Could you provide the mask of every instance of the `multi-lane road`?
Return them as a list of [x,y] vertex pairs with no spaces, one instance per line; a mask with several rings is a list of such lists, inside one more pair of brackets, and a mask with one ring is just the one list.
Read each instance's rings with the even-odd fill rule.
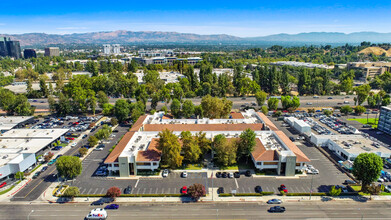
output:
[[[252,219],[256,220],[263,219],[344,219],[391,219],[391,211],[389,202],[355,202],[351,200],[347,201],[311,202],[287,202],[281,205],[286,206],[286,213],[268,213],[267,210],[273,205],[268,205],[262,202],[236,203],[192,203],[178,204],[180,203],[166,204],[143,203],[141,204],[128,203],[120,204],[119,210],[109,210],[107,219],[120,220],[139,220],[192,219]],[[53,219],[58,220],[83,219],[93,207],[86,204],[2,204],[0,207],[0,220],[18,220],[23,219],[40,220],[42,219],[49,220]]]
[[[300,96],[301,107],[330,107],[346,105],[354,105],[353,96],[319,96],[319,98],[315,98],[312,96]],[[230,98],[227,98],[233,102],[233,109],[240,109],[243,105],[247,105],[251,106],[251,103],[257,100],[253,97],[248,97],[244,98],[238,97],[234,97]],[[49,108],[48,104],[47,99],[34,99],[30,100],[30,104],[36,106],[37,109],[47,109]],[[191,98],[193,104],[198,105],[201,103],[201,98]],[[110,98],[108,103],[114,104],[119,98]],[[166,104],[165,103],[159,102],[157,108],[159,109]],[[147,108],[150,108],[150,102],[147,103]],[[346,101],[350,102],[348,104],[344,103]],[[280,105],[281,108],[281,102]]]

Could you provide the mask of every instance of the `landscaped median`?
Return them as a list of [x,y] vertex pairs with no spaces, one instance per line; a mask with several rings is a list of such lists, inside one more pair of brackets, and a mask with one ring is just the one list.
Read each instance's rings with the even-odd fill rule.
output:
[[[182,194],[123,194],[116,198],[123,197],[188,197],[188,195]],[[74,197],[106,197],[106,194],[80,194],[78,195]],[[62,195],[61,195],[58,197],[67,197]]]
[[1,191],[0,190],[0,195],[2,195],[10,191],[22,181],[20,180],[18,181],[13,185],[9,188],[5,190]]

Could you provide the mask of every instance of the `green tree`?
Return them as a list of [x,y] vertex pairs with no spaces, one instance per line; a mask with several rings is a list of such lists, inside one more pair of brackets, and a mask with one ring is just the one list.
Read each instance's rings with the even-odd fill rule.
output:
[[200,148],[202,152],[202,156],[211,150],[211,139],[210,141],[207,137],[206,139],[206,133],[201,131],[195,135],[195,137],[197,144]]
[[365,84],[354,88],[355,93],[356,91],[358,105],[360,105],[366,100],[371,89],[370,85],[369,84]]
[[161,111],[163,111],[166,115],[168,111],[167,106],[163,106],[161,109]]
[[182,164],[183,157],[180,155],[181,151],[181,147],[177,137],[173,132],[166,129],[160,132],[159,133],[159,137],[157,149],[161,150],[162,154],[162,164],[166,165],[171,168],[176,168],[181,166]]
[[182,106],[182,113],[185,118],[188,118],[194,114],[194,106],[191,100],[185,100]]
[[79,148],[79,152],[82,157],[86,155],[88,151],[88,149],[84,147],[80,147],[82,148]]
[[181,104],[179,100],[177,99],[173,99],[173,100],[170,106],[171,112],[176,118],[179,118],[181,115]]
[[114,115],[117,117],[118,121],[122,122],[126,120],[128,118],[130,111],[128,103],[127,104],[126,100],[120,99],[116,101],[114,108]]
[[186,160],[192,162],[196,162],[199,160],[201,152],[201,150],[198,144],[196,139],[193,137],[189,131],[183,131],[181,133],[182,149],[184,153],[184,160]]
[[333,112],[330,110],[327,109],[322,112],[327,116],[330,116]]
[[112,126],[114,126],[118,125],[118,120],[115,118],[111,118],[111,120],[110,121]]
[[351,113],[352,111],[353,113],[353,110],[351,106],[345,105],[347,106],[342,106],[340,110],[341,113],[347,115]]
[[256,144],[256,143],[255,139],[256,135],[254,131],[250,129],[247,129],[241,133],[240,136],[238,143],[237,150],[237,157],[240,158],[246,158],[247,162]]
[[330,192],[329,190],[329,195],[332,196],[339,196],[341,193],[341,188],[336,189],[336,187],[334,186],[332,186]]
[[277,110],[279,101],[279,99],[275,98],[269,98],[268,101],[268,109],[271,110]]
[[79,188],[75,186],[71,186],[69,187],[65,190],[65,191],[63,195],[66,197],[70,197],[73,202],[74,197],[78,196],[80,193]]
[[114,106],[108,103],[104,103],[106,104],[103,104],[103,108],[102,111],[103,115],[108,116],[109,116],[113,115],[114,111]]
[[97,94],[97,102],[99,103],[99,107],[102,108],[104,107],[104,104],[109,103],[109,100],[105,92],[103,91],[99,91]]
[[262,106],[261,108],[261,112],[266,115],[267,115],[268,111],[268,107],[266,106]]
[[366,112],[366,108],[362,106],[359,105],[355,107],[354,110],[355,114],[360,115],[365,112]]
[[94,136],[90,136],[88,139],[89,146],[93,147],[94,146],[99,143],[98,142],[99,140]]
[[380,175],[380,173],[383,168],[383,162],[380,156],[377,155],[373,153],[360,153],[355,159],[353,165],[353,174],[357,179],[361,181],[364,193],[366,189],[370,184],[378,179]]
[[215,136],[213,142],[213,149],[216,155],[215,156],[217,163],[223,166],[228,166],[236,163],[236,158],[237,146],[235,142],[231,140],[232,141],[228,141],[225,136],[220,134]]
[[216,97],[212,97],[209,95],[203,97],[201,101],[201,105],[203,113],[204,116],[210,118],[227,118],[229,114],[231,111],[232,105],[232,101],[227,100],[226,98],[220,99]]
[[112,131],[111,127],[110,127],[106,124],[102,126],[102,128],[97,131],[94,136],[99,140],[106,139],[108,139],[109,138],[111,133],[112,133]]
[[255,96],[257,103],[259,106],[263,106],[263,105],[265,102],[267,98],[267,94],[263,91],[260,91],[256,93]]
[[24,173],[20,171],[18,171],[17,173],[16,171],[15,178],[16,179],[23,180],[24,178]]
[[205,187],[201,184],[196,183],[190,186],[189,186],[188,190],[188,194],[196,201],[197,201],[202,197],[206,195],[206,191]]
[[74,156],[62,156],[56,160],[56,167],[59,174],[59,175],[68,179],[72,179],[81,174],[82,170],[82,163],[80,159],[78,157]]
[[203,110],[201,105],[197,105],[199,106],[195,106],[194,109],[194,113],[197,117],[201,118],[205,117],[204,116]]

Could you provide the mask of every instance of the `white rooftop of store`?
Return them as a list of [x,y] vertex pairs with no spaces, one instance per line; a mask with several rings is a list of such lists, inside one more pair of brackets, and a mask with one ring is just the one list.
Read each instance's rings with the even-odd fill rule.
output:
[[34,117],[32,116],[1,116],[0,119],[0,130],[9,130],[11,129],[20,123],[24,122]]

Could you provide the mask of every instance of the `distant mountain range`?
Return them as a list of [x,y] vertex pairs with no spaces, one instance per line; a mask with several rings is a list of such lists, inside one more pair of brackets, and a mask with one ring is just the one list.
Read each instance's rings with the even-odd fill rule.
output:
[[99,44],[108,43],[131,44],[255,44],[270,45],[274,44],[287,45],[300,45],[323,44],[357,44],[363,41],[369,41],[373,43],[391,43],[391,33],[363,32],[359,32],[348,34],[333,32],[317,32],[293,34],[279,34],[260,37],[243,38],[230,35],[221,34],[213,35],[203,35],[187,33],[169,32],[145,31],[134,32],[130,31],[118,30],[120,31],[102,32],[79,33],[59,35],[59,34],[32,33],[20,34],[0,34],[0,36],[5,36],[10,37],[15,40],[19,40],[22,46],[46,45],[55,44]]

